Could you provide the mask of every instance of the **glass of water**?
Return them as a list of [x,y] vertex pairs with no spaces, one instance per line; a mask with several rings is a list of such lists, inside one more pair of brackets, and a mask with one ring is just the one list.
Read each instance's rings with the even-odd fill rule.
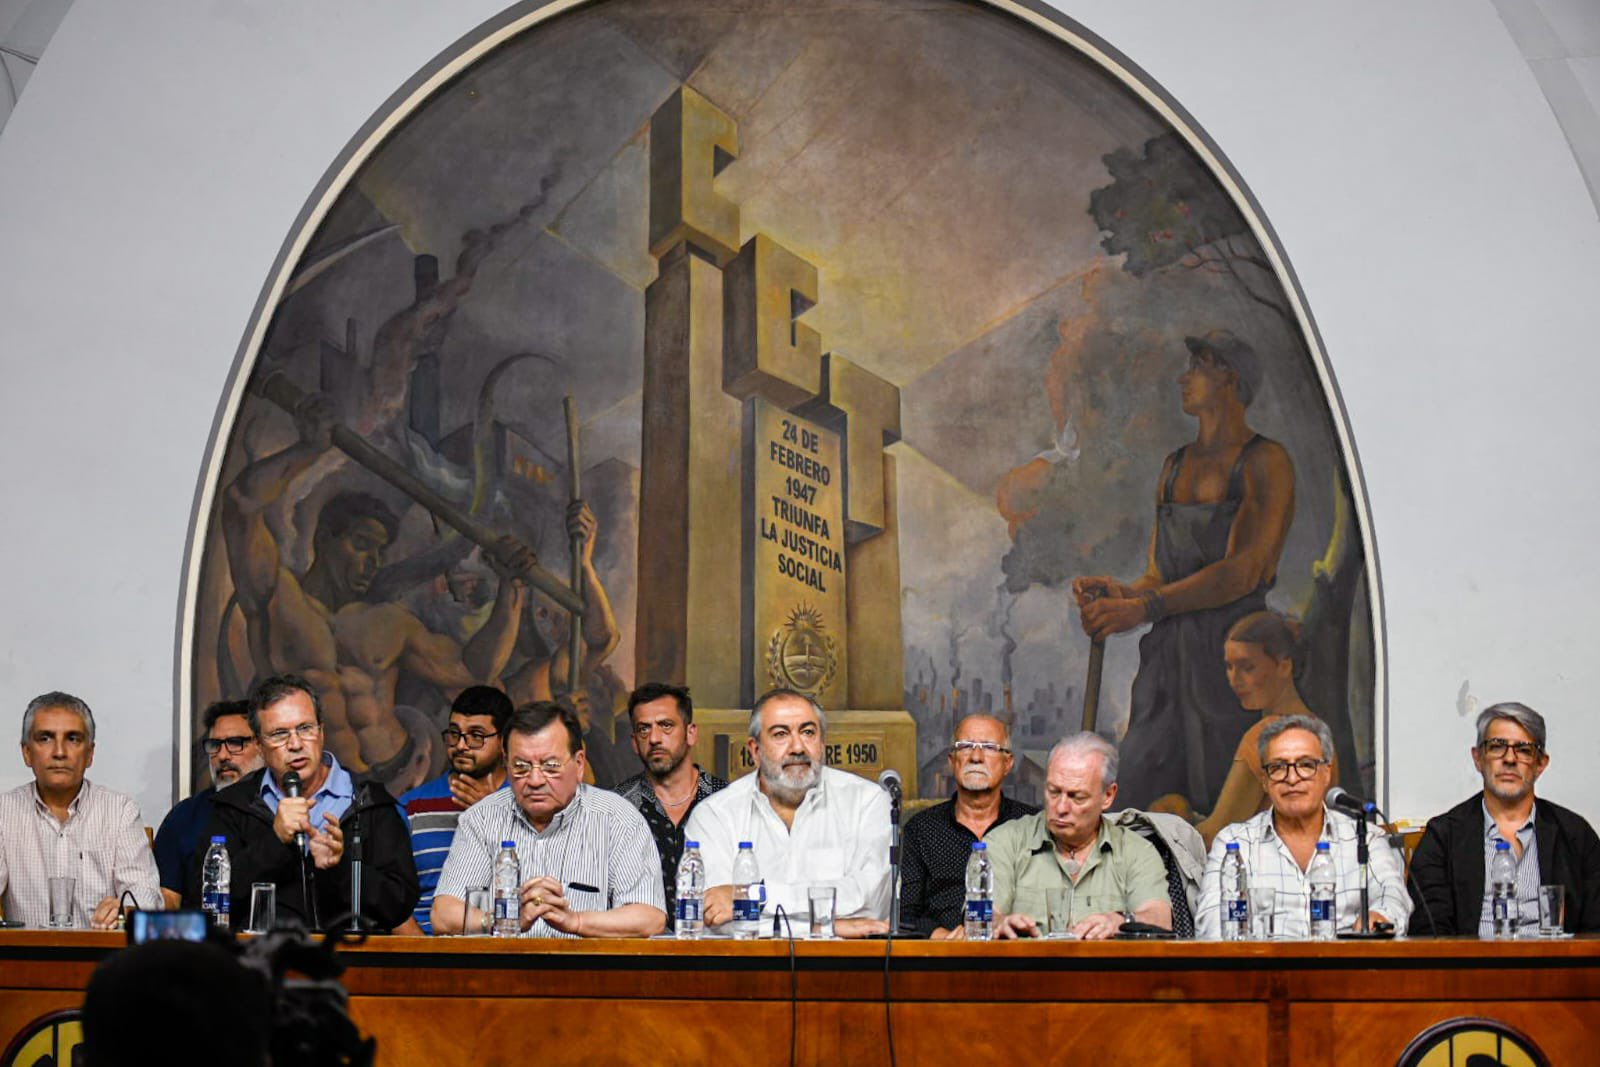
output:
[[1276,935],[1277,889],[1273,886],[1250,886],[1249,893],[1251,928],[1251,935],[1254,940],[1267,941],[1274,940]]
[[813,939],[832,939],[835,934],[836,886],[810,886],[807,891],[810,913],[809,937]]

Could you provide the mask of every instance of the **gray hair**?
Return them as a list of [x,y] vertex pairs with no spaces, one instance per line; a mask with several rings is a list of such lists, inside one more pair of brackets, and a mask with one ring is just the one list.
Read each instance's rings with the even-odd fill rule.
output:
[[963,716],[955,725],[952,735],[952,742],[954,742],[959,734],[963,725],[970,721],[977,720],[986,720],[996,723],[1001,726],[1003,733],[1003,745],[1009,749],[1011,742],[1011,730],[1008,724],[996,716],[991,714],[979,712]]
[[761,731],[761,712],[766,705],[780,698],[794,698],[807,702],[816,713],[822,734],[826,736],[827,726],[826,714],[816,699],[808,694],[787,687],[780,687],[766,691],[757,698],[753,706],[748,727],[748,736],[752,739],[759,739]]
[[25,746],[33,729],[37,713],[43,709],[59,708],[77,713],[83,722],[90,743],[94,744],[96,729],[95,722],[90,708],[82,699],[62,691],[51,691],[34,698],[28,705],[25,711],[21,734],[21,741]]
[[1334,760],[1335,745],[1329,726],[1321,719],[1304,715],[1289,715],[1268,719],[1258,737],[1258,756],[1263,765],[1266,761],[1269,743],[1288,731],[1298,729],[1312,733],[1318,740],[1323,761]]
[[1116,783],[1119,764],[1119,757],[1117,747],[1096,733],[1088,731],[1081,731],[1065,736],[1051,748],[1047,760],[1047,765],[1054,762],[1058,755],[1086,753],[1100,755],[1102,762],[1102,790],[1107,789]]
[[1541,752],[1546,750],[1546,726],[1544,716],[1519,702],[1503,702],[1492,705],[1480,713],[1476,721],[1477,747],[1481,748],[1486,741],[1489,728],[1495,720],[1509,720],[1515,722],[1531,736]]

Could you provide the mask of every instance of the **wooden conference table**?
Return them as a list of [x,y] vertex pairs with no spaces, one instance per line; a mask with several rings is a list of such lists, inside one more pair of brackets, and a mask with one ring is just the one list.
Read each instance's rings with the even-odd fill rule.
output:
[[[895,941],[888,976],[894,1050],[899,1064],[1045,1063],[1351,1065],[1395,1064],[1409,1041],[1437,1022],[1460,1016],[1487,1016],[1522,1031],[1555,1065],[1600,1064],[1600,937],[1560,941],[1483,942],[1453,939],[1355,943],[1068,942],[1034,941],[983,944]],[[790,1062],[791,976],[787,942],[556,941],[392,937],[343,950],[352,1015],[363,1031],[378,1037],[380,1064],[497,1064]],[[799,942],[794,945],[795,1061],[801,1064],[889,1064],[884,942]],[[123,944],[122,934],[0,930],[0,1048],[28,1022],[54,1009],[77,1006],[94,963]],[[1427,1062],[1466,1064],[1461,1055]]]

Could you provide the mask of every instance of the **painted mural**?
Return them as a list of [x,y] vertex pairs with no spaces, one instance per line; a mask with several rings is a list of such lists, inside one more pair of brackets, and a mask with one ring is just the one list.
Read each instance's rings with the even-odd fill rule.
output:
[[829,759],[867,774],[892,763],[931,797],[949,789],[942,758],[957,716],[987,710],[1011,723],[1019,796],[1038,800],[1048,746],[1085,722],[1124,745],[1123,801],[1205,813],[1215,803],[1236,744],[1260,713],[1243,710],[1222,669],[1222,636],[1240,616],[1268,607],[1301,619],[1307,652],[1298,690],[1335,731],[1344,781],[1370,788],[1375,766],[1373,619],[1360,514],[1329,395],[1290,301],[1245,214],[1183,137],[1136,93],[1066,42],[987,4],[954,0],[746,1],[600,0],[531,24],[477,59],[405,117],[338,193],[289,273],[227,431],[199,553],[199,596],[192,608],[192,711],[280,670],[304,672],[325,695],[329,747],[348,765],[401,791],[444,769],[439,733],[451,695],[470,683],[498,679],[519,701],[556,696],[578,704],[601,785],[636,772],[621,708],[641,680],[686,681],[703,716],[701,762],[739,772],[739,709],[773,683],[813,692],[832,713]]

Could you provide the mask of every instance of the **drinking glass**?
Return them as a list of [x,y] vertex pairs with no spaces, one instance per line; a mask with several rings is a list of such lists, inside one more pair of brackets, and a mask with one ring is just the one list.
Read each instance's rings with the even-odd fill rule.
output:
[[[475,909],[482,913],[488,921],[492,921],[492,900],[489,887],[485,886],[469,887],[466,891],[465,901],[466,915],[470,916],[471,912]],[[490,933],[489,929],[468,929],[464,921],[462,931],[463,935],[484,934]]]
[[809,937],[815,939],[832,939],[835,934],[836,886],[810,886],[807,891],[810,913]]
[[1071,938],[1073,922],[1073,899],[1074,893],[1072,887],[1059,887],[1046,891],[1046,903],[1048,920],[1047,927],[1047,936],[1051,938]]
[[49,918],[49,926],[54,929],[71,928],[76,925],[74,912],[75,888],[75,878],[64,876],[48,878]]
[[1559,938],[1564,936],[1565,885],[1540,885],[1538,902],[1539,918],[1539,937],[1544,938]]
[[1252,938],[1256,940],[1269,941],[1274,940],[1276,929],[1275,919],[1277,912],[1277,888],[1272,886],[1252,886],[1249,890],[1249,897]]
[[252,883],[249,923],[244,932],[255,934],[264,934],[270,932],[275,922],[276,914],[276,884],[268,882]]

